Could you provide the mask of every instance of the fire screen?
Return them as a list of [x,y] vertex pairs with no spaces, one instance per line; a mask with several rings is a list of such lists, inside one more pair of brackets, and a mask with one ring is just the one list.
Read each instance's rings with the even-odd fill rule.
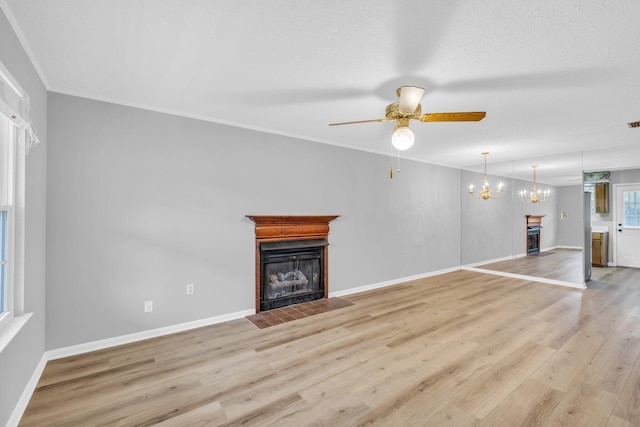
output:
[[262,281],[261,286],[260,307],[262,311],[323,298],[324,294],[324,282],[323,278],[324,262],[324,248],[327,244],[326,240],[307,240],[261,243],[261,275]]

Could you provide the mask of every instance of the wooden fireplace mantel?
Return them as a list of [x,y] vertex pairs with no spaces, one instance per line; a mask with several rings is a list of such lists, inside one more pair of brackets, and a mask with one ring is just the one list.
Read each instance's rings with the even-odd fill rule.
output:
[[245,215],[256,224],[256,239],[262,239],[289,240],[299,238],[327,238],[329,231],[329,223],[339,217],[339,215],[307,216],[291,216]]
[[541,226],[542,218],[546,215],[525,215],[527,224],[527,226]]
[[[255,241],[256,295],[255,301],[256,305],[256,313],[260,312],[260,288],[261,284],[260,253],[260,243],[279,241],[311,239],[328,239],[329,231],[329,223],[339,217],[338,215],[303,216],[275,215],[246,215],[246,217],[252,220],[255,224],[255,233],[256,237]],[[324,253],[323,280],[324,282],[324,298],[328,298],[328,246],[324,246]]]

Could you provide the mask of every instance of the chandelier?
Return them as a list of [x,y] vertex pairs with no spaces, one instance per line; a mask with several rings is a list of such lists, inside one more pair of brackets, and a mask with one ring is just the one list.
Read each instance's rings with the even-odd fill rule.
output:
[[529,202],[533,203],[544,202],[548,200],[550,196],[550,190],[541,191],[537,189],[536,176],[536,171],[537,165],[532,165],[534,175],[532,191],[529,193],[525,190],[521,191],[520,194],[521,200],[524,202]]
[[503,191],[503,184],[499,183],[497,191],[493,194],[489,188],[489,184],[486,177],[487,173],[486,174],[487,166],[487,161],[486,157],[490,152],[483,152],[482,154],[484,157],[484,173],[482,190],[479,195],[475,195],[474,190],[473,183],[469,187],[469,193],[472,198],[486,200],[491,199],[495,199],[501,196]]

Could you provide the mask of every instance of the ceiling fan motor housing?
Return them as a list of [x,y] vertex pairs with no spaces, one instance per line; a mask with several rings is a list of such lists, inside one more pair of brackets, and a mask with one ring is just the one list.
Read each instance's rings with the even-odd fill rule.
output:
[[386,111],[385,116],[387,120],[412,119],[418,119],[421,115],[421,106],[422,105],[418,104],[414,112],[409,114],[401,112],[399,108],[399,102],[395,102],[390,104],[386,107]]

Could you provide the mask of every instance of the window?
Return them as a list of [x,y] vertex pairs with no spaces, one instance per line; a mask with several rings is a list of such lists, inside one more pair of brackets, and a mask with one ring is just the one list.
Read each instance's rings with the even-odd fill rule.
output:
[[15,155],[16,142],[14,126],[4,115],[0,115],[0,322],[10,316],[14,308],[12,297],[15,293],[13,277],[14,266],[13,223],[15,184]]
[[636,227],[640,228],[640,191],[624,191],[623,202],[623,223],[624,227]]
[[24,306],[25,226],[25,158],[30,148],[38,144],[39,140],[31,119],[29,97],[5,66],[0,61],[0,231],[0,353],[31,317],[31,313],[25,313]]

